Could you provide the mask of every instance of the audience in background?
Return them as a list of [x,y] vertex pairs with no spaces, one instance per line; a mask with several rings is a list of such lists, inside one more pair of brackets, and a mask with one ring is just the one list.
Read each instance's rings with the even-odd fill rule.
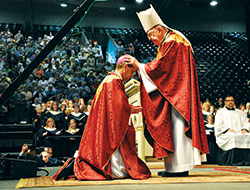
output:
[[[35,70],[25,82],[23,86],[19,87],[19,92],[26,97],[24,101],[25,104],[23,113],[21,118],[15,117],[15,119],[11,118],[11,122],[7,116],[6,122],[19,123],[20,121],[26,121],[31,122],[34,115],[27,113],[35,113],[32,109],[31,105],[34,104],[38,105],[37,100],[35,104],[34,99],[37,98],[39,103],[46,102],[50,100],[56,101],[60,104],[61,97],[69,99],[73,99],[76,95],[80,98],[84,98],[85,103],[94,96],[97,83],[94,81],[101,81],[105,75],[113,69],[112,64],[103,62],[103,55],[101,47],[95,42],[94,44],[91,39],[87,43],[81,42],[80,38],[76,37],[72,37],[69,41],[51,52],[47,57]],[[37,40],[29,36],[24,36],[20,30],[15,36],[9,30],[5,32],[3,30],[0,34],[0,54],[1,58],[0,65],[0,93],[4,92],[4,91],[24,69],[38,54],[53,37],[53,33],[38,38]],[[18,108],[19,101],[13,101],[13,106]],[[8,116],[9,109],[7,109],[5,115]],[[73,86],[75,87],[73,91],[71,90]]]

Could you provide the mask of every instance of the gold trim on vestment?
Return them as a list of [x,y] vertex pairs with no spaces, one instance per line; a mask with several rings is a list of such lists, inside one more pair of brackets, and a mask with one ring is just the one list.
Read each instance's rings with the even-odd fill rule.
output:
[[100,93],[103,88],[104,83],[108,83],[114,80],[115,79],[121,79],[119,76],[115,75],[107,75],[101,83],[97,89],[96,93],[95,97],[96,96],[95,102],[93,106],[93,109],[95,107],[96,103],[98,100]]

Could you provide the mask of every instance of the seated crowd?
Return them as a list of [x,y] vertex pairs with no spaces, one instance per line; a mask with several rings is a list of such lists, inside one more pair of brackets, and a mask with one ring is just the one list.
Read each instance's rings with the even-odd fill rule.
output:
[[35,125],[35,129],[37,136],[37,146],[52,147],[53,149],[55,156],[61,156],[72,157],[78,148],[82,134],[83,133],[88,116],[88,112],[91,105],[91,99],[88,103],[88,106],[84,106],[83,98],[81,102],[75,103],[71,100],[64,99],[58,106],[58,103],[53,101],[49,101],[46,103],[42,103],[41,107],[36,107],[36,115],[32,118]]
[[[19,158],[33,160],[37,161],[39,166],[50,166],[61,165],[63,162],[57,159],[59,157],[72,157],[78,149],[81,138],[84,131],[85,125],[87,121],[88,115],[89,110],[91,105],[91,98],[88,102],[88,106],[86,107],[82,98],[78,103],[75,103],[71,100],[63,99],[59,104],[54,101],[49,101],[40,105],[38,103],[35,109],[36,112],[32,119],[35,128],[34,130],[36,134],[36,143],[37,147],[35,147],[28,149],[28,145],[23,145]],[[44,151],[40,152],[39,155],[36,155],[36,148],[44,148]],[[52,149],[53,151],[53,158],[52,155]]]
[[[3,123],[20,123],[20,121],[26,121],[31,124],[32,108],[37,107],[43,103],[52,100],[58,103],[63,99],[67,99],[76,102],[82,97],[85,103],[90,99],[92,99],[99,84],[109,71],[113,70],[113,65],[108,62],[104,64],[101,46],[89,40],[88,42],[81,42],[79,38],[71,38],[70,40],[66,41],[55,50],[52,51],[46,58],[19,88],[15,94],[10,98],[5,106],[1,106],[0,111],[0,118]],[[16,78],[19,74],[23,72],[25,67],[29,65],[32,61],[41,51],[49,41],[54,38],[52,34],[34,39],[30,36],[25,37],[20,31],[14,35],[9,30],[6,32],[0,32],[0,93],[1,95]]]
[[[77,148],[87,120],[88,112],[90,108],[92,99],[99,84],[109,71],[113,70],[113,65],[103,62],[103,58],[101,46],[91,40],[87,42],[81,42],[80,38],[72,38],[66,42],[65,38],[63,44],[58,47],[50,53],[47,57],[18,89],[16,93],[11,97],[5,105],[1,105],[0,110],[0,119],[2,124],[9,123],[18,123],[23,122],[35,124],[35,132],[37,135],[37,143],[38,147],[52,147],[54,156],[72,156]],[[9,30],[7,31],[0,31],[0,95],[4,92],[24,69],[29,65],[53,37],[52,33],[34,40],[31,36],[25,36],[19,31],[15,35]],[[64,137],[62,139],[54,137]]]

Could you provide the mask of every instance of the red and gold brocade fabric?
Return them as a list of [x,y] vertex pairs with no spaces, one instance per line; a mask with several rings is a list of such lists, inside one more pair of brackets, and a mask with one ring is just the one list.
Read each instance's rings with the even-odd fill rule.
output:
[[111,169],[110,159],[114,152],[119,148],[126,168],[130,177],[134,179],[145,179],[151,176],[150,172],[144,162],[138,158],[136,151],[135,136],[135,131],[133,126],[129,124],[129,120],[131,108],[128,102],[128,99],[125,94],[123,81],[114,73],[110,73],[102,82],[98,88],[95,96],[92,105],[86,126],[80,143],[78,156],[75,161],[74,172],[78,180],[98,180],[113,179]]
[[145,69],[148,75],[157,87],[159,89],[153,92],[148,95],[143,85],[141,89],[141,99],[143,108],[143,112],[147,125],[148,130],[154,141],[154,157],[165,157],[170,152],[174,152],[174,148],[172,130],[172,126],[170,104],[182,115],[186,122],[185,133],[188,137],[192,138],[193,147],[197,148],[202,153],[208,153],[209,151],[201,109],[196,68],[194,59],[192,53],[192,48],[189,42],[188,42],[181,36],[173,31],[174,32],[169,33],[165,40],[159,47],[157,52],[157,56],[153,61],[146,64]]

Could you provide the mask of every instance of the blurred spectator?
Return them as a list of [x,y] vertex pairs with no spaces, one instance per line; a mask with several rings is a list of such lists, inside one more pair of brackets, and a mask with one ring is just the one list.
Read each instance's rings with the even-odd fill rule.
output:
[[36,98],[35,97],[34,102],[32,105],[33,109],[40,108],[41,106],[39,102],[39,100],[40,99]]
[[215,107],[217,110],[223,108],[224,107],[223,98],[220,97],[218,100],[219,101],[215,103]]
[[49,84],[53,84],[54,85],[57,79],[57,75],[54,71],[52,75],[52,76],[49,77],[48,82]]
[[73,78],[74,78],[72,73],[71,69],[67,69],[66,74],[64,78],[65,81],[68,82],[72,82]]
[[100,73],[101,71],[102,73],[102,69],[104,69],[105,64],[102,58],[98,58],[100,59],[96,59],[98,60],[96,64],[96,72]]
[[214,105],[210,105],[209,111],[211,114],[211,115],[215,116],[216,114],[216,110]]
[[55,124],[57,128],[57,129],[64,130],[66,129],[66,124],[63,119],[64,115],[63,114],[60,110],[58,106],[58,103],[57,102],[53,102],[51,105],[51,109],[45,114],[45,120],[49,119],[47,118],[52,118],[55,123]]
[[76,74],[75,81],[78,86],[80,86],[82,81],[85,81],[85,77],[84,79],[82,72],[81,74],[81,71],[80,71],[76,72]]
[[68,128],[65,132],[66,137],[67,136],[73,136],[69,138],[68,137],[67,144],[67,150],[65,151],[66,155],[66,156],[71,157],[73,157],[74,154],[77,149],[78,149],[80,141],[80,138],[73,137],[77,135],[79,136],[82,136],[82,131],[78,128],[77,127],[76,121],[74,119],[70,119]]
[[60,166],[64,164],[65,162],[63,160],[59,160],[59,159],[53,157],[52,149],[53,148],[47,147],[43,149],[45,150],[40,153],[44,162],[45,162],[45,166]]
[[211,134],[209,133],[214,132],[214,116],[212,115],[208,115],[207,118],[208,123],[206,124],[205,125],[206,134]]
[[135,57],[138,59],[140,59],[140,55],[141,57],[140,52],[140,48],[141,44],[138,39],[135,39],[134,43],[133,43],[135,50]]
[[35,91],[33,93],[33,98],[38,98],[38,102],[41,104],[44,100],[45,101],[47,96],[45,92],[42,87],[43,86],[38,85],[36,89],[34,89]]
[[91,107],[91,103],[89,101],[84,112],[86,115],[90,115],[89,114]]
[[125,50],[124,46],[121,41],[118,41],[118,43],[116,47],[116,57],[119,58],[120,56],[125,54]]
[[207,124],[207,116],[211,114],[210,111],[210,103],[208,102],[204,102],[202,106],[202,112],[205,124],[206,122]]
[[42,113],[42,109],[39,107],[35,109],[36,113],[32,119],[33,123],[34,121],[35,129],[35,133],[37,133],[40,129],[42,127],[44,118]]
[[38,143],[40,146],[51,147],[52,147],[55,152],[56,157],[57,156],[60,155],[60,150],[61,142],[55,138],[53,137],[59,136],[62,134],[62,130],[57,129],[54,121],[52,118],[48,118],[46,122],[46,126],[43,128],[39,129],[39,130],[37,133]]
[[243,113],[246,109],[245,104],[241,103],[239,106],[239,108]]
[[246,108],[244,112],[250,123],[250,103],[249,101],[246,105]]
[[73,112],[70,113],[68,117],[68,124],[70,120],[74,119],[74,120],[76,123],[76,127],[80,129],[82,133],[84,131],[85,125],[87,121],[88,116],[84,113],[81,112],[78,104],[74,104],[74,108]]
[[111,64],[110,62],[106,62],[105,66],[104,67],[106,70],[107,71],[109,72],[113,70],[114,68]]
[[55,99],[56,91],[56,90],[52,84],[50,84],[46,87],[45,92],[47,101],[48,100],[54,100]]
[[28,147],[28,145],[27,144],[23,144],[22,147],[21,152],[19,154],[18,159],[32,160],[37,162],[37,166],[39,167],[43,167],[45,166],[45,162],[43,160],[41,156],[36,155],[36,148],[34,146]]
[[36,77],[39,78],[40,78],[44,75],[44,71],[43,70],[42,65],[38,65],[40,66],[34,71],[36,72],[34,72]]
[[55,85],[59,87],[57,88],[66,88],[67,84],[68,83],[64,80],[64,76],[63,75],[59,75],[58,79],[55,81]]
[[97,54],[98,50],[99,50],[98,45],[98,44],[99,43],[95,42],[92,48],[92,52],[94,55]]
[[135,56],[135,48],[133,44],[134,43],[129,43],[129,54],[133,56]]
[[89,72],[91,68],[90,67],[87,63],[84,63],[81,71],[84,73],[88,73]]
[[96,59],[94,55],[92,54],[90,54],[87,58],[86,62],[89,67],[91,67],[91,69],[94,69],[96,66]]
[[47,78],[46,80],[45,76],[41,76],[41,78],[38,83],[38,86],[40,86],[44,89],[47,87],[48,83]]

